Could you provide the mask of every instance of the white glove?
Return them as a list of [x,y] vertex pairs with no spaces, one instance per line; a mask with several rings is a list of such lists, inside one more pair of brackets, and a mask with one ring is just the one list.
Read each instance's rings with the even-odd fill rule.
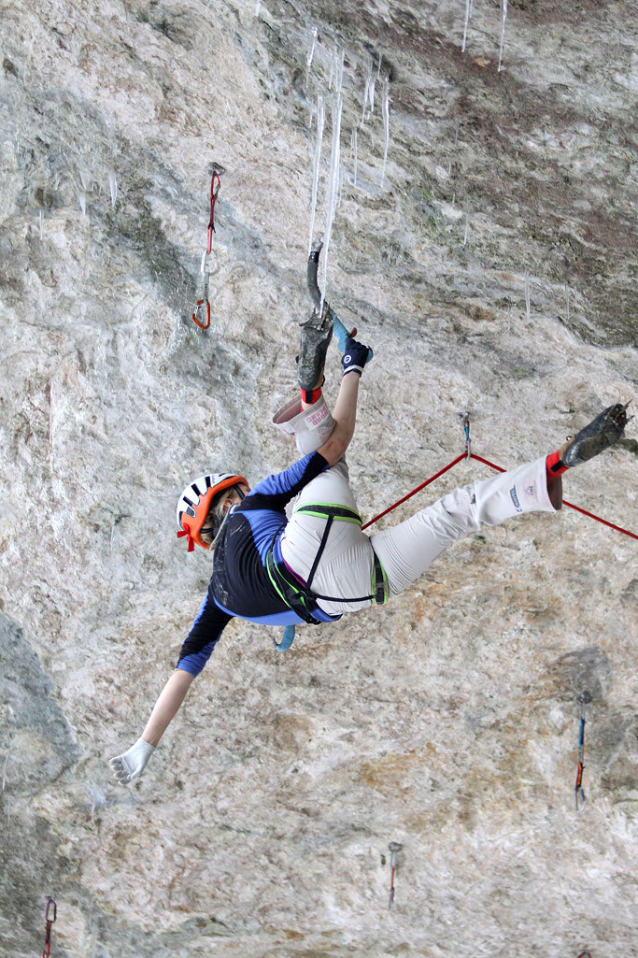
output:
[[140,738],[127,752],[115,758],[111,759],[109,763],[113,771],[115,777],[120,784],[128,784],[142,774],[151,756],[155,750],[155,747]]

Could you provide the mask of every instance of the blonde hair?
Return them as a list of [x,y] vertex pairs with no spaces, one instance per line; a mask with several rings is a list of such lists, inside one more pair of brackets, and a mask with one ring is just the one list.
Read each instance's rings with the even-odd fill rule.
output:
[[224,504],[227,498],[237,493],[237,486],[231,486],[217,494],[212,501],[200,533],[200,537],[207,545],[210,551],[214,550],[215,541],[227,514],[228,510],[224,508]]

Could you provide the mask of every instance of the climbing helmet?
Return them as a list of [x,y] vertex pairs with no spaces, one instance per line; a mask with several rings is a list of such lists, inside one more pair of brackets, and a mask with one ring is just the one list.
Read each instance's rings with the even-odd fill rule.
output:
[[185,488],[178,501],[176,513],[178,529],[177,538],[186,537],[188,544],[188,552],[193,551],[195,543],[205,549],[210,548],[201,536],[213,499],[221,492],[239,483],[249,484],[245,478],[236,474],[227,473],[202,476],[194,481]]

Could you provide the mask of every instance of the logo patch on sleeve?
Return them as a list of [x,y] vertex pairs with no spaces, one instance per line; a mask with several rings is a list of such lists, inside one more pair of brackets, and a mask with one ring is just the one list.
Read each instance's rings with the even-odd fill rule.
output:
[[513,503],[518,513],[522,513],[522,509],[519,502],[518,496],[516,491],[516,487],[512,487],[510,490],[510,495]]

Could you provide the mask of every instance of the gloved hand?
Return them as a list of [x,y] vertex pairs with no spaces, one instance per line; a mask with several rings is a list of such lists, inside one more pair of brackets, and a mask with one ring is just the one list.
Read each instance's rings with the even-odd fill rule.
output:
[[345,351],[341,359],[344,376],[350,372],[356,372],[361,375],[365,365],[372,357],[372,350],[368,347],[348,336],[345,345]]
[[109,763],[113,771],[115,777],[120,784],[128,784],[142,774],[151,756],[155,750],[155,747],[140,738],[128,751],[121,755],[110,760]]

